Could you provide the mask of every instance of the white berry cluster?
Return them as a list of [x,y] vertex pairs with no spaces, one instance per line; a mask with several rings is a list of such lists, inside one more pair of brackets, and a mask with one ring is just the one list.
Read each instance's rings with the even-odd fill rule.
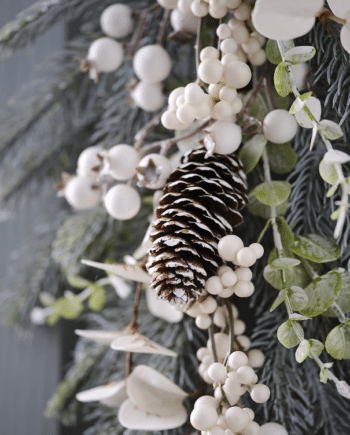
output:
[[201,431],[203,435],[259,435],[260,426],[254,420],[254,412],[249,408],[242,408],[237,405],[241,396],[248,391],[253,401],[257,403],[263,403],[270,398],[270,390],[266,385],[257,383],[258,379],[254,369],[263,365],[264,361],[264,355],[260,350],[252,349],[247,354],[242,351],[235,351],[227,356],[227,349],[229,349],[229,335],[222,333],[215,333],[214,338],[218,362],[214,360],[211,340],[207,342],[207,347],[200,348],[197,352],[197,358],[201,361],[199,372],[205,382],[214,386],[214,396],[202,396],[196,401],[190,417],[193,427]]
[[251,1],[247,0],[157,0],[162,7],[166,9],[172,9],[177,8],[184,13],[191,13],[197,17],[203,17],[209,14],[214,18],[220,19],[226,16],[227,12],[232,12],[236,16],[241,18],[238,19],[246,20],[250,18],[252,9],[251,5]]
[[245,62],[249,61],[252,65],[258,66],[264,64],[266,60],[266,56],[265,52],[262,48],[266,40],[264,37],[257,32],[251,30],[245,22],[236,18],[231,18],[227,24],[223,23],[218,26],[216,32],[220,40],[220,50],[223,56],[222,61],[225,65],[234,60],[239,60]]
[[167,110],[162,116],[162,123],[166,129],[170,129],[183,130],[189,128],[195,120],[203,120],[209,117],[217,120],[226,121],[232,121],[235,114],[239,113],[242,108],[242,102],[237,93],[237,89],[245,87],[251,79],[251,71],[248,65],[240,61],[234,60],[225,65],[219,58],[219,50],[213,47],[207,47],[201,50],[200,56],[201,62],[198,68],[198,76],[205,84],[209,85],[208,90],[209,94],[206,94],[199,84],[191,83],[184,87],[180,87],[172,91],[169,97]]
[[129,35],[133,28],[132,11],[130,7],[124,4],[112,4],[103,11],[100,18],[100,24],[102,31],[108,36],[97,39],[90,45],[86,59],[87,64],[86,67],[89,71],[89,77],[96,81],[100,72],[111,72],[116,70],[122,64],[124,57],[124,52],[122,44],[114,40],[121,39]]
[[[64,186],[63,195],[71,206],[78,210],[94,208],[103,196],[103,203],[108,213],[116,219],[123,220],[130,219],[137,214],[141,206],[141,198],[137,190],[131,186],[124,184],[118,184],[110,187],[114,181],[128,181],[136,175],[136,169],[141,170],[137,177],[143,182],[142,186],[153,189],[162,188],[171,171],[171,167],[166,157],[155,154],[150,154],[141,159],[138,152],[132,146],[125,144],[118,144],[107,151],[98,146],[93,146],[86,149],[80,154],[77,164],[77,174],[69,179]],[[147,181],[147,170],[151,160],[152,177]]]
[[130,94],[135,104],[142,109],[149,112],[158,110],[164,105],[164,97],[162,89],[162,81],[166,79],[170,73],[172,65],[170,57],[166,50],[162,46],[154,44],[144,46],[137,51],[134,56],[133,63],[134,72],[140,81]]

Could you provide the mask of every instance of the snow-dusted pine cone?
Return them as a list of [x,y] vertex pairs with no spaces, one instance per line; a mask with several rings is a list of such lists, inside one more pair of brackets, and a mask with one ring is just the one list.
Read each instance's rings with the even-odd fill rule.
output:
[[224,236],[232,233],[234,228],[242,222],[242,216],[239,211],[247,204],[245,175],[240,162],[235,155],[225,155],[215,154],[205,159],[206,148],[199,148],[183,156],[180,167],[171,174],[163,191],[163,195],[156,211],[156,218],[151,235],[153,246],[150,250],[147,268],[153,278],[151,285],[160,297],[174,303],[182,305],[196,299],[203,293],[205,282],[209,277],[215,275],[219,266],[223,263],[217,252],[217,242]]

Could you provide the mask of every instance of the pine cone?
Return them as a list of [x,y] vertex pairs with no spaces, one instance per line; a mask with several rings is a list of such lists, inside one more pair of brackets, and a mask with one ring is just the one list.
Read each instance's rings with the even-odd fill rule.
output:
[[151,239],[154,245],[149,252],[149,260],[146,266],[153,278],[151,286],[161,298],[180,305],[197,299],[203,292],[206,280],[211,276],[215,275],[219,266],[224,264],[217,251],[217,243],[223,236],[233,233],[233,228],[240,224],[243,219],[239,211],[247,204],[245,175],[242,169],[242,165],[234,154],[228,155],[215,154],[205,159],[207,150],[202,147],[185,155],[182,159],[180,167],[171,174],[163,191],[163,195],[156,211],[156,218],[151,235]]

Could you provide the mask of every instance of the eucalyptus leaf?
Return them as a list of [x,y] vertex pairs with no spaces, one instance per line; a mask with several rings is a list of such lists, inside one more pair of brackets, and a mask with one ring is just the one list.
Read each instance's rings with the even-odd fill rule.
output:
[[291,91],[292,88],[291,85],[287,64],[283,62],[281,62],[276,68],[274,75],[274,82],[275,88],[278,94],[282,97],[287,97]]
[[55,305],[59,310],[60,316],[61,316],[66,319],[74,319],[78,317],[81,313],[83,310],[83,304],[80,300],[76,295],[72,295],[69,297],[62,297],[58,299]]
[[296,360],[298,363],[302,363],[309,355],[309,354],[311,347],[309,341],[304,339],[299,345],[297,349],[295,354]]
[[333,196],[337,189],[339,185],[339,184],[337,181],[336,183],[332,185],[332,186],[327,192],[326,197],[328,197],[328,198],[332,196]]
[[308,341],[310,344],[310,357],[319,357],[321,354],[324,348],[325,347],[323,343],[318,340],[314,339],[309,339]]
[[320,381],[325,384],[328,383],[326,382],[332,378],[329,375],[329,369],[335,364],[333,363],[325,363],[327,364],[323,364],[323,366],[320,372]]
[[91,282],[88,280],[76,275],[71,275],[66,278],[71,286],[78,289],[84,289],[90,286]]
[[290,320],[301,321],[310,320],[310,318],[306,316],[304,316],[298,313],[292,313],[294,314],[290,314],[289,318]]
[[95,286],[93,291],[88,301],[89,308],[93,311],[101,311],[105,304],[106,300],[106,294],[104,288],[100,286]]
[[327,151],[324,156],[324,161],[326,164],[333,163],[339,163],[341,164],[346,163],[350,161],[350,155],[346,153],[339,150],[332,149],[328,151]]
[[290,172],[294,168],[296,164],[298,159],[297,155],[291,146],[290,143],[278,144],[267,143],[266,151],[267,151],[270,168],[274,173],[280,174],[284,174]]
[[287,296],[287,293],[284,289],[280,291],[277,297],[272,305],[270,309],[270,312],[274,311],[278,306],[284,302]]
[[350,328],[346,325],[339,325],[332,330],[328,335],[326,339],[325,346],[328,353],[334,358],[339,360],[344,359],[350,359]]
[[313,234],[306,235],[296,236],[293,243],[290,245],[290,249],[296,254],[301,257],[312,261],[318,263],[323,263],[333,261],[338,259],[340,255],[340,248],[334,240],[335,239]]
[[314,317],[326,311],[332,304],[336,300],[341,289],[342,279],[341,274],[334,270],[333,270],[315,279],[304,289],[308,297],[308,304],[304,309],[300,310],[301,314],[305,315],[309,317]]
[[[258,216],[264,219],[269,219],[271,215],[271,211],[270,207],[263,204],[257,199],[253,192],[252,193],[248,195],[249,202],[247,207],[249,212],[254,216]],[[278,215],[283,215],[286,211],[289,205],[289,201],[286,201],[279,205],[275,208],[277,216]]]
[[306,307],[308,302],[308,297],[304,289],[298,286],[291,286],[291,287],[287,289],[287,293],[291,307],[294,310],[299,311]]
[[283,217],[277,216],[275,219],[279,234],[280,234],[281,239],[283,247],[289,247],[294,240],[294,235],[285,219]]
[[269,206],[276,206],[281,204],[287,200],[290,194],[291,190],[291,185],[286,181],[269,181],[260,184],[256,186],[253,192],[258,200],[262,203]]
[[285,258],[281,257],[283,258],[278,258],[271,262],[270,265],[271,269],[278,270],[283,270],[294,267],[300,264],[300,260],[293,258]]
[[247,174],[253,170],[257,164],[261,157],[266,145],[267,141],[264,135],[260,134],[256,134],[247,142],[243,146],[239,154],[239,157],[242,162],[244,169],[245,173]]
[[343,133],[339,125],[339,124],[329,120],[321,120],[318,126],[320,131],[324,138],[330,140],[334,140],[339,138],[343,136]]
[[319,171],[321,176],[323,180],[332,185],[333,185],[338,182],[338,175],[335,167],[333,163],[326,163],[323,159],[320,163],[319,167]]
[[[335,302],[344,313],[350,312],[350,277],[348,272],[344,269],[338,268],[336,271],[341,274],[342,279],[342,283],[340,292]],[[336,313],[331,306],[328,310],[323,313],[324,316],[337,317]]]
[[302,326],[297,322],[292,320],[288,320],[279,327],[277,332],[277,336],[282,345],[289,349],[298,345],[301,341],[300,337],[304,337],[304,332]]
[[276,65],[280,64],[283,60],[281,56],[279,48],[276,40],[269,39],[267,42],[265,49],[267,58],[271,63]]
[[316,122],[317,124],[320,119],[322,110],[320,101],[314,97],[310,97],[305,103],[302,110],[295,113],[295,117],[299,125],[304,128],[313,128]]
[[284,61],[289,62],[294,65],[297,64],[305,62],[311,59],[315,56],[316,52],[315,48],[311,46],[298,46],[296,47],[291,49],[287,51],[284,55]]

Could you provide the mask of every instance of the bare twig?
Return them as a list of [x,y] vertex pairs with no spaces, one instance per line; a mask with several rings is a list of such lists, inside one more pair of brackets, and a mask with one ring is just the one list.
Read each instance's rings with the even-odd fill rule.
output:
[[163,17],[159,25],[159,32],[157,37],[156,44],[161,45],[163,45],[165,35],[167,27],[169,23],[170,18],[171,10],[165,10],[163,16]]
[[143,146],[147,136],[150,132],[160,124],[162,114],[168,109],[166,108],[158,114],[150,121],[146,124],[144,126],[135,136],[135,141],[134,146],[137,151],[140,150]]

